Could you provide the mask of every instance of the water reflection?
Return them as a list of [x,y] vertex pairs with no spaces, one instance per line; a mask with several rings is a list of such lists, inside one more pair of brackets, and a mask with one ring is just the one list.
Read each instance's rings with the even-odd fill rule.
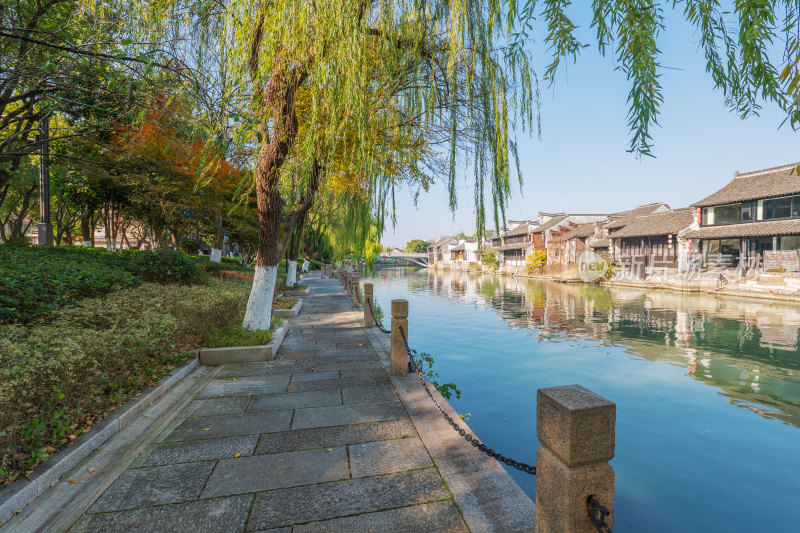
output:
[[688,377],[719,389],[735,405],[765,417],[777,419],[800,428],[800,353],[798,349],[800,306],[779,302],[628,288],[556,283],[533,280],[456,272],[382,270],[380,277],[407,277],[408,287],[412,292],[429,292],[451,299],[495,310],[510,329],[528,329],[539,341],[562,342],[593,340],[602,346],[624,347],[626,352],[643,360],[668,362],[685,368]]

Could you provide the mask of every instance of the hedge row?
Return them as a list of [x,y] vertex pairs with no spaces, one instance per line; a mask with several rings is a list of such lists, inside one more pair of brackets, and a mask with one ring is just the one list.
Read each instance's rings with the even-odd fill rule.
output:
[[144,281],[187,284],[196,283],[204,277],[203,272],[217,273],[223,270],[248,270],[235,260],[223,258],[223,264],[211,263],[208,256],[188,256],[182,252],[170,250],[149,251],[127,250],[112,253],[98,248],[60,247],[26,247],[2,245],[0,249],[0,323],[24,323],[57,309],[74,304],[84,298],[107,293],[129,287],[134,287]]

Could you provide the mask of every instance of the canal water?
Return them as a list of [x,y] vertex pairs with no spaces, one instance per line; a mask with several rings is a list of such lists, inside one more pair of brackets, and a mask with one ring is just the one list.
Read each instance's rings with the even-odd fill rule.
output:
[[[462,398],[450,400],[457,412],[470,415],[467,423],[488,446],[519,461],[534,463],[538,442],[535,424],[536,392],[538,388],[577,383],[617,403],[616,455],[611,463],[616,473],[616,531],[800,532],[800,357],[798,335],[800,304],[637,289],[560,283],[476,274],[400,268],[377,268],[372,275],[376,303],[388,314],[391,299],[408,299],[410,348],[433,355],[440,382],[455,382]],[[535,477],[508,469],[532,500],[535,496]]]

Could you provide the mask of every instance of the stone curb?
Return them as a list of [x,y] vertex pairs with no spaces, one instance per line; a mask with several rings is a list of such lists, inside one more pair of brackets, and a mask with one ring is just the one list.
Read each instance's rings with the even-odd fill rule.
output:
[[141,393],[113,411],[103,420],[92,427],[88,432],[78,436],[72,444],[56,452],[28,478],[18,479],[0,492],[0,525],[11,518],[15,513],[28,505],[31,500],[38,497],[63,475],[68,472],[153,403],[170,388],[196,368],[199,360],[195,358],[162,378],[157,386]]
[[277,309],[273,310],[273,315],[278,317],[285,318],[294,318],[298,316],[302,307],[303,303],[303,299],[298,299],[295,305],[290,309]]
[[211,366],[217,366],[222,364],[247,362],[266,361],[273,360],[283,341],[288,332],[288,325],[282,325],[275,332],[270,343],[266,345],[211,348],[205,348],[198,350],[198,358],[199,364]]

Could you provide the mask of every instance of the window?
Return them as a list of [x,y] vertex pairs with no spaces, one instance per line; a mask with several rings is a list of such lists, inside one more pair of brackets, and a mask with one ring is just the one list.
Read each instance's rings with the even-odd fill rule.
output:
[[784,236],[780,237],[780,250],[800,250],[800,235],[792,235],[790,236]]
[[725,255],[729,255],[738,257],[740,252],[740,239],[724,239],[720,240],[719,253]]
[[714,217],[713,216],[713,208],[709,208],[707,207],[702,209],[702,225],[709,225],[709,219]]
[[742,204],[730,204],[726,205],[716,206],[714,210],[714,224],[728,224],[737,223],[741,221]]
[[702,251],[705,256],[711,255],[715,255],[720,253],[720,242],[717,240],[702,240]]
[[[756,202],[746,202],[741,204],[741,221],[745,222],[750,221],[754,221],[756,218]],[[798,207],[800,207],[800,202],[798,202]]]
[[763,207],[763,216],[764,220],[771,219],[787,218],[791,216],[792,197],[787,197],[783,198],[764,200]]

